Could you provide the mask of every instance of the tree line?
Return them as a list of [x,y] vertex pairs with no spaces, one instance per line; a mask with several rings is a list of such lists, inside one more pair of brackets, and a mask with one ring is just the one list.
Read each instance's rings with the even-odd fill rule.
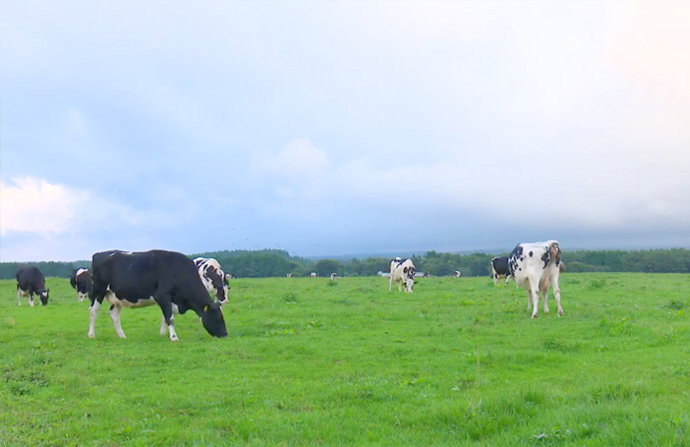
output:
[[[226,273],[231,273],[241,278],[284,277],[289,273],[296,277],[309,275],[313,272],[325,278],[334,272],[341,276],[373,276],[389,270],[390,258],[384,257],[374,257],[347,260],[329,259],[312,260],[307,258],[291,255],[285,250],[266,249],[253,251],[241,250],[208,252],[190,255],[190,259],[199,256],[216,258]],[[659,273],[690,273],[690,250],[681,248],[631,251],[615,250],[594,250],[564,251],[563,258],[567,272],[636,272]],[[411,257],[418,271],[428,273],[434,276],[448,276],[457,270],[461,271],[463,276],[490,276],[490,260],[495,254],[479,253],[467,254],[439,253],[435,251],[430,251],[422,255],[415,255]],[[82,267],[90,268],[90,260],[69,262],[44,262],[26,263],[4,262],[0,263],[0,279],[14,279],[17,269],[32,265],[39,267],[46,277],[69,278],[74,269]],[[504,256],[509,253],[498,254]]]

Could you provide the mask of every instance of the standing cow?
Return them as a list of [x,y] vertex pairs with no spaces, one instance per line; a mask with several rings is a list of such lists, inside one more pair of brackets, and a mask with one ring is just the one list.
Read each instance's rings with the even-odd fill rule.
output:
[[390,261],[389,291],[391,291],[393,282],[398,282],[399,290],[400,292],[403,282],[405,285],[405,291],[410,293],[413,291],[414,283],[414,278],[416,273],[416,269],[411,259],[404,259],[397,257]]
[[39,305],[48,305],[49,293],[50,290],[45,288],[45,279],[43,273],[37,267],[34,266],[18,270],[16,274],[16,281],[18,305],[19,307],[21,304],[21,296],[29,296],[29,304],[32,308],[34,306],[33,295],[36,294],[39,299]]
[[91,295],[89,338],[95,337],[95,321],[99,310],[104,299],[110,303],[110,315],[117,334],[121,338],[126,338],[120,323],[121,311],[123,307],[141,307],[158,304],[162,312],[161,335],[165,335],[166,325],[171,341],[179,341],[174,326],[173,310],[182,314],[191,309],[200,317],[204,327],[209,334],[216,337],[226,337],[227,332],[220,304],[212,301],[199,276],[194,262],[186,256],[180,253],[161,250],[153,250],[146,252],[126,252],[115,250],[96,253],[92,257],[93,283]]
[[225,274],[217,260],[213,258],[196,257],[193,261],[196,266],[201,279],[208,292],[216,297],[216,300],[222,304],[226,304],[228,301],[229,285],[230,274]]
[[505,285],[507,285],[511,276],[509,268],[508,257],[493,257],[490,262],[490,267],[492,272],[492,276],[495,285],[498,285],[498,282],[501,277],[505,277]]
[[78,268],[73,271],[70,279],[70,283],[73,288],[77,291],[77,298],[79,302],[81,302],[88,297],[92,286],[92,278],[91,274],[88,269],[82,268]]
[[330,275],[330,280],[335,282],[337,279],[337,274],[335,272]]
[[561,306],[561,297],[559,285],[559,273],[561,250],[557,240],[550,240],[545,242],[529,243],[522,243],[517,245],[508,258],[509,269],[517,284],[528,292],[528,310],[532,304],[532,318],[537,318],[539,297],[543,300],[544,313],[549,313],[547,302],[548,288],[552,288],[557,303],[559,316],[563,316],[563,310]]

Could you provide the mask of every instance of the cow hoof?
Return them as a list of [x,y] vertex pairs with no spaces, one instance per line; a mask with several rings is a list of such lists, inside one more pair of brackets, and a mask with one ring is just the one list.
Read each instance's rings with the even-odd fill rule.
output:
[[558,313],[559,317],[564,315],[564,312],[563,311],[559,311]]
[[173,342],[176,342],[180,340],[176,337],[169,339]]
[[88,337],[92,339],[95,338],[95,334],[90,333],[89,332]]
[[531,316],[531,319],[535,319],[539,316],[536,314],[535,314]]

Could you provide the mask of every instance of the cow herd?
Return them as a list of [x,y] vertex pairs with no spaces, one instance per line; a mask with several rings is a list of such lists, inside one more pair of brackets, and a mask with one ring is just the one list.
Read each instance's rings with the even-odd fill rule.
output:
[[[196,258],[192,260],[180,253],[161,250],[138,252],[112,250],[93,254],[91,271],[84,268],[74,269],[69,283],[76,290],[78,301],[90,298],[88,337],[95,338],[95,322],[103,300],[110,305],[109,312],[115,331],[120,338],[126,338],[120,322],[122,308],[144,307],[157,304],[162,312],[160,335],[168,334],[171,341],[178,341],[174,325],[174,315],[192,311],[198,315],[204,328],[213,337],[226,337],[227,331],[221,305],[228,302],[229,281],[234,275],[224,273],[218,261],[212,258]],[[543,311],[548,314],[547,295],[551,287],[556,300],[559,315],[563,315],[559,284],[559,273],[562,267],[560,245],[555,239],[544,242],[518,244],[508,257],[493,257],[490,266],[494,283],[498,284],[499,278],[506,277],[506,285],[511,278],[528,293],[528,309],[532,308],[532,318],[537,318],[539,298],[543,299]],[[38,297],[40,305],[48,305],[49,294],[43,273],[36,267],[21,268],[16,274],[18,306],[22,297],[28,296],[30,306],[34,306],[34,294]],[[417,271],[412,260],[399,258],[390,261],[389,292],[396,281],[399,291],[413,292]],[[337,276],[334,272],[329,279],[336,282]],[[461,271],[455,271],[454,276],[461,277]]]

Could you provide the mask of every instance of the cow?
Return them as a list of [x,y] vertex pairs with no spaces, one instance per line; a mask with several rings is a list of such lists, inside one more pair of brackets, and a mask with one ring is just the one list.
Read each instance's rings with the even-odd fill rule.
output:
[[462,276],[462,275],[461,271],[457,270],[455,271],[454,271],[453,275],[454,277],[458,277],[458,278]]
[[287,273],[287,278],[291,278],[292,277],[292,273]]
[[79,302],[83,301],[87,298],[92,286],[92,278],[91,274],[88,269],[84,268],[78,268],[73,270],[70,280],[70,284],[77,292],[77,298]]
[[229,275],[225,274],[217,260],[213,258],[196,257],[193,261],[197,268],[200,277],[208,293],[214,296],[216,300],[222,304],[226,304],[228,301],[229,285]]
[[332,281],[336,281],[337,279],[337,275],[335,272],[330,275],[330,280]]
[[45,279],[43,273],[37,267],[33,266],[32,267],[24,268],[18,270],[15,275],[16,279],[18,306],[21,306],[21,296],[29,296],[29,304],[32,308],[34,306],[33,295],[36,294],[39,299],[39,305],[48,305],[49,293],[50,289],[45,289]]
[[549,313],[547,302],[548,288],[552,287],[558,308],[558,315],[562,317],[561,297],[559,285],[559,272],[561,253],[560,244],[555,240],[549,240],[545,242],[527,243],[519,243],[508,257],[509,272],[519,286],[526,290],[528,295],[528,309],[532,305],[532,319],[537,318],[539,297],[543,300],[544,313]]
[[509,270],[508,257],[493,257],[490,262],[490,266],[493,280],[495,285],[498,285],[498,282],[501,277],[505,277],[505,285],[507,285],[509,281],[511,275]]
[[426,272],[421,276],[424,278],[431,278],[431,276],[432,276],[430,272]]
[[399,291],[402,291],[401,287],[404,282],[405,285],[405,291],[410,293],[413,291],[414,279],[416,273],[416,269],[411,259],[404,259],[397,257],[390,261],[389,291],[391,291],[392,285],[394,281],[399,283]]
[[312,278],[317,277],[317,274],[315,272],[311,272],[310,274],[310,278],[311,276]]
[[104,299],[110,304],[110,315],[118,337],[126,338],[120,323],[121,311],[123,307],[141,307],[158,304],[162,312],[161,335],[165,335],[167,325],[170,341],[179,341],[175,330],[173,312],[184,314],[187,310],[192,310],[199,316],[204,327],[209,334],[216,337],[227,337],[227,331],[220,303],[214,302],[210,297],[200,277],[193,261],[183,254],[164,250],[153,250],[145,252],[128,252],[117,250],[94,253],[92,258],[93,284],[90,296],[90,320],[88,338],[95,338],[95,320]]
[[225,280],[228,281],[231,279],[236,279],[237,277],[237,275],[233,273],[228,273],[226,274],[225,275]]

